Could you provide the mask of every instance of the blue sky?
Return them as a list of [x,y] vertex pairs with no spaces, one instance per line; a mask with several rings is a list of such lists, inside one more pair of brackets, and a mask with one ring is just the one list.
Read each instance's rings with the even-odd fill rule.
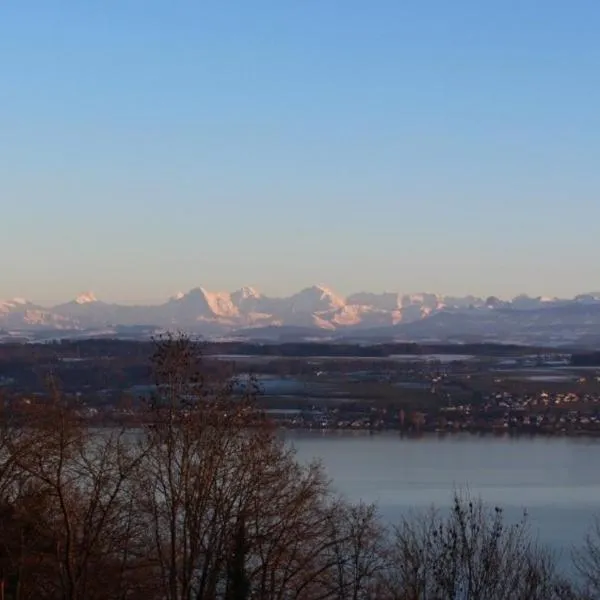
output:
[[0,297],[24,296],[45,304],[67,299],[88,288],[104,299],[125,302],[155,301],[198,285],[223,290],[251,284],[268,293],[284,294],[318,281],[346,294],[361,289],[511,295],[518,293],[568,295],[600,288],[600,35],[600,4],[595,0],[496,1],[466,0],[256,1],[108,0],[98,2],[27,0],[2,4],[0,20]]

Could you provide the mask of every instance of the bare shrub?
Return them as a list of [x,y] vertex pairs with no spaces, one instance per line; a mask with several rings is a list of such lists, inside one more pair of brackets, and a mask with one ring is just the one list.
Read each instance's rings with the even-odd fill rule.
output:
[[558,580],[552,556],[533,541],[525,518],[516,524],[506,525],[500,508],[487,508],[480,500],[474,500],[467,495],[456,495],[450,513],[445,517],[434,511],[415,517],[405,519],[395,529],[392,553],[393,560],[389,573],[388,588],[390,597],[405,600],[542,600],[561,597],[566,591],[565,585]]

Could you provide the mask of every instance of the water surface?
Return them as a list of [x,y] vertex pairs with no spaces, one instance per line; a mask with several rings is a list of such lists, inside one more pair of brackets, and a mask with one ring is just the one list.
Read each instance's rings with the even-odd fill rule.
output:
[[425,509],[433,505],[442,508],[450,506],[454,490],[467,488],[474,495],[493,505],[502,507],[508,520],[518,520],[526,509],[533,530],[540,540],[564,556],[580,541],[593,523],[595,515],[600,513],[600,438],[501,437],[464,434],[407,438],[392,433],[371,435],[363,433],[331,432],[287,432],[286,436],[296,449],[301,460],[320,458],[336,489],[350,499],[377,503],[384,518],[393,522],[412,509]]

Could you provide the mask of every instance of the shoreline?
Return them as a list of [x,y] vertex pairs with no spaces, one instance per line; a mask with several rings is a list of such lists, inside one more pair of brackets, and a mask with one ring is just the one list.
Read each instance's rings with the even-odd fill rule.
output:
[[[275,430],[279,432],[328,434],[333,435],[354,434],[368,436],[386,435],[393,434],[401,438],[416,439],[426,437],[476,437],[515,438],[600,438],[600,430],[576,430],[554,431],[524,430],[476,429],[440,430],[432,429],[410,430],[402,430],[395,428],[380,428],[372,429],[364,427],[349,428],[339,427],[322,427],[290,426],[274,423]],[[132,431],[141,430],[149,424],[142,423],[130,424],[114,422],[116,423],[90,423],[89,427],[93,429],[112,429],[121,428]]]
[[425,436],[450,437],[463,435],[464,436],[508,437],[512,438],[523,437],[566,438],[581,437],[600,438],[600,431],[582,430],[553,432],[535,431],[511,431],[480,429],[440,430],[403,431],[391,428],[376,429],[360,428],[331,428],[309,427],[290,427],[282,426],[277,428],[283,431],[329,433],[333,434],[342,433],[353,433],[369,435],[388,434],[392,433],[405,438],[417,438]]

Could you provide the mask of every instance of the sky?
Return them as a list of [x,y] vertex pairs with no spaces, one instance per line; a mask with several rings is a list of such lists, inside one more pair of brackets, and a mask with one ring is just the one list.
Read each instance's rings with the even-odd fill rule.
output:
[[518,294],[570,296],[600,288],[600,3],[596,0],[495,1],[467,0],[354,0],[254,1],[108,0],[101,2],[21,0],[0,7],[0,298],[22,297],[50,305],[91,289],[102,300],[129,303],[161,301],[181,290],[202,286],[212,290],[232,290],[249,284],[269,294],[284,295],[317,282],[344,294],[362,290],[510,296]]

